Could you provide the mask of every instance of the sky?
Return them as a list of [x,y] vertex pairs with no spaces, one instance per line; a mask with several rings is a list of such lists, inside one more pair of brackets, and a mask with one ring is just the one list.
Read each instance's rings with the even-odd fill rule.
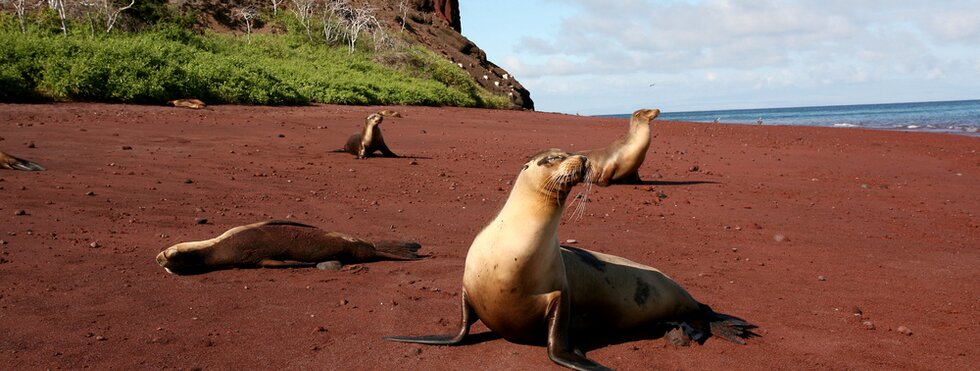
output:
[[537,111],[592,115],[629,113],[639,108],[660,108],[663,112],[980,99],[980,0],[701,0],[460,0],[462,33],[486,52],[489,60],[507,70],[530,91]]

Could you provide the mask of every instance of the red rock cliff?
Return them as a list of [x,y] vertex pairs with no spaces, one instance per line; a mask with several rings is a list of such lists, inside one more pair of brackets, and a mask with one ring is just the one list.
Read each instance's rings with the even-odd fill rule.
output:
[[[412,13],[407,16],[406,29],[419,41],[434,51],[441,54],[464,70],[486,89],[494,93],[508,96],[514,108],[531,110],[535,108],[529,93],[510,73],[488,60],[485,52],[461,34],[461,24],[458,0],[406,0],[412,2]],[[396,14],[394,18],[400,22],[401,17]],[[382,3],[386,0],[373,0]]]

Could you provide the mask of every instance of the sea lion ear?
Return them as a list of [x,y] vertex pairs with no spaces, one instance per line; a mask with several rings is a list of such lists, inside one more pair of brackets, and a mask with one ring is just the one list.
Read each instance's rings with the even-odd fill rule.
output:
[[525,164],[522,169],[523,170],[521,171],[526,170],[529,168],[529,164]]

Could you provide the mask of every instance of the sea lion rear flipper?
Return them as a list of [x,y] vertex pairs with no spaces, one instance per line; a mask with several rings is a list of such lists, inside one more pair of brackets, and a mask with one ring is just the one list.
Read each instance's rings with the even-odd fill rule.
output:
[[395,260],[417,260],[423,258],[416,253],[421,247],[420,243],[403,241],[393,241],[385,240],[374,243],[375,250],[377,251],[378,255]]
[[714,311],[707,305],[701,304],[701,308],[706,317],[710,330],[711,335],[717,336],[721,338],[737,344],[743,345],[747,343],[743,339],[761,336],[751,331],[758,327],[741,319],[730,315],[719,313]]
[[460,329],[456,335],[434,335],[412,336],[397,336],[383,337],[386,340],[401,342],[429,344],[432,345],[455,345],[461,343],[468,334],[471,326],[478,318],[475,312],[467,301],[467,294],[465,288],[461,291],[462,313],[460,324]]
[[271,259],[266,258],[259,261],[258,266],[264,268],[299,268],[316,266],[316,263],[303,262],[295,261],[286,261]]
[[41,171],[46,170],[42,166],[36,163],[22,159],[18,162],[14,163],[10,165],[12,169],[26,171]]
[[0,168],[5,168],[14,170],[31,171],[41,171],[45,170],[43,167],[36,163],[10,155],[0,151]]

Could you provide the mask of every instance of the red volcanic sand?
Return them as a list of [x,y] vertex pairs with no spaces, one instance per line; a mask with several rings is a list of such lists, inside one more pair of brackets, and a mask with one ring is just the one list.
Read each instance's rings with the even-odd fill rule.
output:
[[[388,146],[406,158],[357,160],[347,153],[334,153],[377,107],[320,106],[287,108],[218,106],[202,110],[98,104],[0,105],[0,149],[45,165],[45,172],[0,171],[0,359],[10,368],[115,369],[554,369],[543,348],[478,335],[476,344],[452,347],[385,342],[382,336],[450,333],[457,327],[463,261],[471,240],[501,206],[526,157],[549,146],[577,150],[604,146],[626,131],[626,120],[539,113],[446,108],[394,107],[406,117],[387,119],[382,125]],[[979,364],[980,288],[980,137],[805,127],[745,126],[657,121],[641,177],[651,184],[593,188],[584,217],[572,220],[569,212],[559,229],[560,240],[573,239],[582,247],[620,255],[661,269],[714,309],[757,323],[760,336],[742,347],[714,337],[701,346],[674,349],[661,338],[616,344],[591,351],[589,357],[617,369],[969,369]],[[410,239],[419,241],[430,258],[411,262],[379,262],[346,267],[342,271],[243,269],[188,276],[170,276],[153,261],[159,249],[181,241],[208,239],[234,226],[271,218],[291,219],[369,239]],[[474,334],[489,331],[477,323]]]

